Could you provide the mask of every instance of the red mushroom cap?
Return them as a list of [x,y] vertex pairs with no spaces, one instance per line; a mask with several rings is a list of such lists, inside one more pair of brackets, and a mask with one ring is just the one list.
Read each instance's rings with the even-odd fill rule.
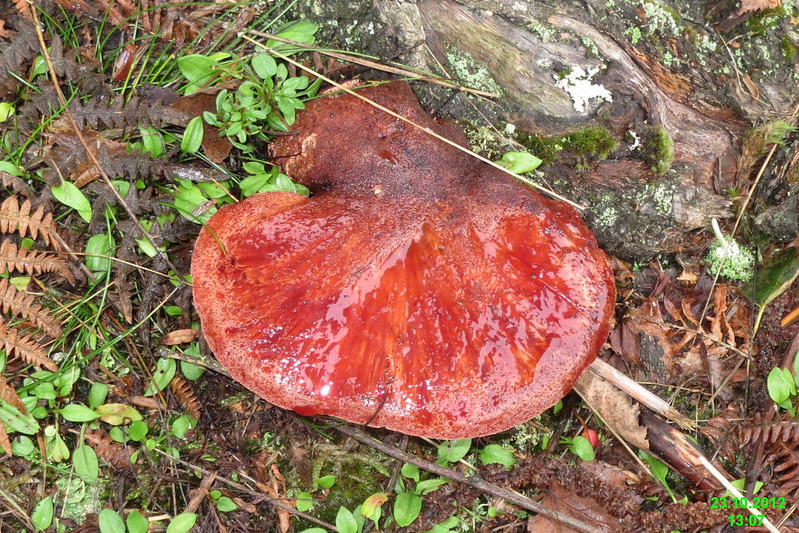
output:
[[[557,402],[595,357],[607,336],[615,297],[613,274],[595,239],[570,206],[544,198],[500,172],[347,94],[313,100],[294,125],[296,133],[274,142],[273,151],[287,172],[312,190],[311,198],[288,192],[263,193],[217,211],[198,238],[192,264],[195,303],[208,344],[233,377],[270,402],[305,414],[326,414],[358,423],[434,438],[463,438],[492,434],[520,424]],[[464,144],[463,134],[451,123],[438,124],[424,113],[407,85],[395,83],[365,90],[360,94]]]

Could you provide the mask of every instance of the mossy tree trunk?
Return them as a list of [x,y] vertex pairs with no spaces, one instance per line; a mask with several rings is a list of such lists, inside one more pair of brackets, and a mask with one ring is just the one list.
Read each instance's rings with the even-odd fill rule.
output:
[[[543,170],[543,182],[588,207],[584,215],[607,250],[626,259],[645,260],[660,252],[675,253],[708,243],[709,232],[693,240],[694,230],[709,227],[710,219],[729,217],[733,210],[730,194],[747,189],[764,143],[746,142],[753,126],[789,117],[799,101],[799,71],[795,57],[799,41],[791,19],[799,14],[791,1],[774,10],[739,16],[735,2],[694,3],[681,0],[600,0],[548,2],[532,0],[425,0],[418,3],[389,0],[309,0],[303,9],[324,24],[323,43],[368,53],[454,78],[464,85],[496,93],[498,98],[486,99],[425,84],[416,89],[431,111],[500,127],[511,123],[519,135],[509,136],[549,159]],[[771,184],[773,189],[790,187],[788,171],[783,185]]]

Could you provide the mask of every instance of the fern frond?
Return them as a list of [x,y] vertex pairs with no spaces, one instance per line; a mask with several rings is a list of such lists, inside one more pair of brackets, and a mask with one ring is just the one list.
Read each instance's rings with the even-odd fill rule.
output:
[[174,376],[170,383],[170,388],[175,397],[184,408],[189,415],[198,420],[201,414],[201,405],[194,391],[190,382],[178,376]]
[[[27,67],[39,53],[39,43],[33,25],[21,19],[19,31],[7,45],[0,46],[0,98],[6,98],[15,92],[20,85],[18,78],[14,74],[24,80]],[[19,0],[20,4],[28,5],[27,0]]]
[[30,200],[26,200],[20,205],[16,196],[10,196],[0,206],[0,230],[4,233],[16,232],[22,237],[29,235],[35,239],[41,234],[43,240],[56,250],[60,249],[59,240],[55,237],[56,230],[52,214],[45,211],[42,205],[31,215],[32,204]]
[[166,105],[159,101],[148,101],[133,97],[126,102],[121,98],[117,98],[111,102],[98,99],[91,99],[84,101],[77,99],[73,100],[69,107],[72,114],[80,128],[90,127],[97,130],[112,128],[120,128],[129,130],[141,126],[148,126],[161,127],[165,125],[173,125],[186,126],[189,117],[183,112]]
[[59,274],[71,283],[75,283],[75,278],[66,262],[45,252],[31,251],[19,247],[11,241],[7,239],[0,244],[0,272],[5,270],[22,272],[30,275],[39,274],[43,272],[53,272]]
[[7,355],[15,355],[23,360],[27,363],[38,367],[42,367],[53,372],[58,371],[58,367],[47,355],[42,346],[30,337],[22,334],[15,328],[10,326],[4,321],[0,319],[0,348],[5,349]]
[[130,451],[128,447],[115,441],[102,430],[86,430],[85,437],[87,442],[104,461],[118,469],[130,468]]
[[0,279],[0,307],[4,313],[10,312],[16,316],[20,316],[26,319],[35,327],[43,331],[52,338],[56,338],[61,334],[62,330],[58,321],[49,313],[47,309],[43,309],[40,305],[34,303],[35,296],[18,291],[7,279]]
[[777,442],[792,443],[799,443],[799,420],[793,418],[787,415],[783,416],[769,412],[764,416],[758,413],[753,417],[752,423],[743,428],[741,432],[742,436],[742,444],[761,442],[765,444],[769,444]]

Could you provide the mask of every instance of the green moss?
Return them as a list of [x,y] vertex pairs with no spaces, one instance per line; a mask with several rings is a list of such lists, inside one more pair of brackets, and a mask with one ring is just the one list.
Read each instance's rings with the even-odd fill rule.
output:
[[768,30],[777,26],[781,20],[785,18],[788,14],[783,5],[774,8],[760,11],[753,14],[746,22],[747,27],[750,32],[755,35],[764,35]]
[[560,155],[563,150],[577,158],[576,167],[585,169],[590,159],[594,158],[605,159],[616,149],[618,143],[609,130],[602,126],[590,126],[565,136],[549,137],[521,134],[517,137],[517,141],[526,147],[528,151],[542,160],[544,165],[552,164]]
[[794,60],[796,56],[799,49],[791,40],[787,35],[783,35],[780,39],[780,46],[783,52],[784,59],[787,61]]
[[516,140],[527,148],[529,152],[533,154],[537,157],[542,160],[542,165],[548,165],[554,162],[563,148],[563,137],[558,138],[524,134],[519,134]]
[[564,138],[566,147],[577,155],[585,157],[589,156],[593,156],[603,159],[607,158],[617,147],[618,143],[607,128],[600,126],[590,126],[570,134]]
[[652,169],[656,174],[661,175],[669,171],[674,158],[674,144],[672,139],[664,127],[660,126],[656,128],[650,128],[642,132],[642,147],[644,160],[651,164]]

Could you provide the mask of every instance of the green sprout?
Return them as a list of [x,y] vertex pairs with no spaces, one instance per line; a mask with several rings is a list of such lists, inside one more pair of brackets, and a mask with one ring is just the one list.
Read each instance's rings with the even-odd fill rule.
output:
[[723,235],[715,217],[712,221],[713,230],[717,239],[710,247],[703,262],[709,265],[712,274],[719,274],[733,280],[747,281],[752,277],[755,260],[752,252],[738,244],[732,237]]

